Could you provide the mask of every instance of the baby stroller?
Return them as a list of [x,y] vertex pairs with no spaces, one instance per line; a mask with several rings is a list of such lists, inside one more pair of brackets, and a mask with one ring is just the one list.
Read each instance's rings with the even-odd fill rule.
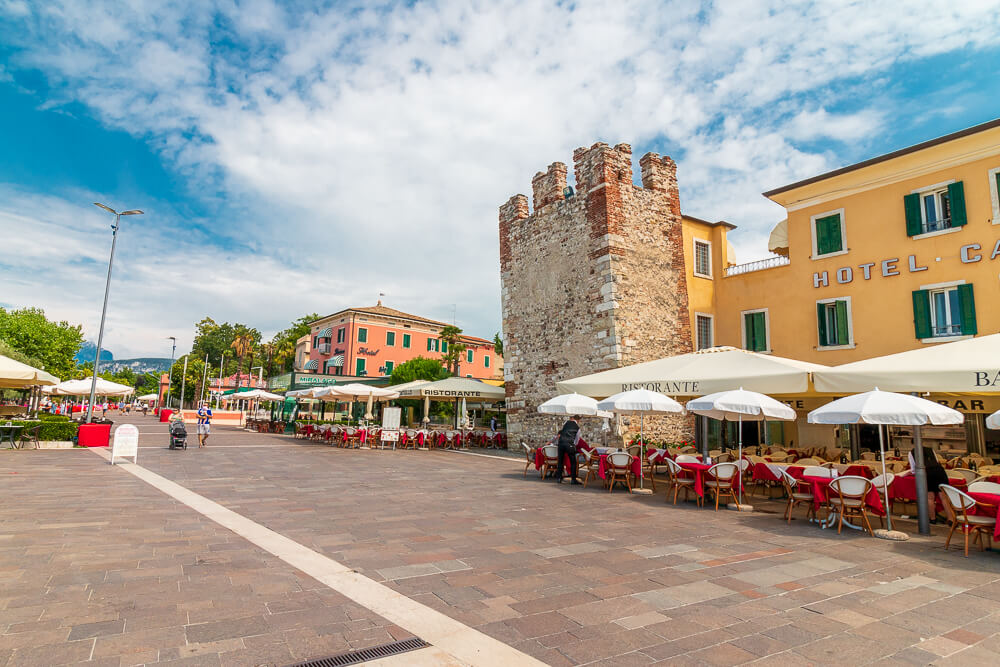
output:
[[186,441],[187,433],[185,425],[181,419],[171,420],[169,428],[169,449],[186,449],[187,445]]

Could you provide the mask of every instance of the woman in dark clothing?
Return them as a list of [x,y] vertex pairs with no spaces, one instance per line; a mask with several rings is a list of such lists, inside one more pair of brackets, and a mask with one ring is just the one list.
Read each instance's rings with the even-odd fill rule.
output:
[[[944,468],[938,460],[932,448],[925,445],[922,449],[928,493],[928,507],[935,511],[934,522],[938,522],[936,515],[937,500],[939,496],[940,486],[948,484],[948,479],[947,474]],[[909,463],[911,471],[915,472],[915,460],[913,450],[911,450],[908,456]]]

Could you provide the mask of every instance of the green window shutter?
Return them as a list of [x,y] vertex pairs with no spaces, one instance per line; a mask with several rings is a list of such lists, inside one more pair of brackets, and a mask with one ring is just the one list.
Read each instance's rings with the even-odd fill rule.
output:
[[365,364],[366,360],[362,358],[358,358],[356,361],[356,365],[355,376],[361,376],[363,371],[365,370]]
[[386,346],[394,346],[395,340],[395,333],[390,331],[391,332],[386,332]]
[[411,336],[408,334],[403,334],[402,341],[402,347],[405,348],[410,348],[411,340]]
[[828,346],[828,337],[826,329],[826,321],[825,314],[826,304],[820,303],[817,306],[817,312],[818,334],[819,346]]
[[914,290],[912,294],[914,319],[915,335],[917,339],[924,339],[932,337],[930,307],[930,299],[928,290]]
[[367,342],[367,329],[363,328],[358,328],[358,342],[365,343]]
[[836,335],[838,345],[846,345],[850,344],[849,329],[849,320],[846,301],[836,301],[837,330]]
[[825,217],[816,220],[817,248],[817,254],[822,255],[843,250],[843,245],[841,235],[840,214]]
[[961,330],[963,335],[973,335],[977,334],[977,328],[973,289],[973,284],[962,284],[957,287],[961,312]]
[[428,352],[433,350],[433,343],[434,343],[433,339],[429,338],[428,337],[427,344],[427,348]]
[[920,195],[916,193],[904,195],[904,204],[907,236],[915,236],[922,233],[922,218],[920,200]]
[[473,363],[473,357],[474,355],[473,350],[469,349],[466,355],[467,359],[467,363]]
[[489,355],[484,355],[484,365],[485,369],[490,367],[490,359]]
[[957,227],[967,225],[967,219],[965,203],[963,182],[959,181],[948,185],[948,191],[951,213],[951,227]]
[[394,366],[394,362],[390,361],[386,361],[385,363],[386,375],[391,375],[393,371]]
[[819,255],[824,254],[825,250],[829,243],[826,232],[826,226],[822,222],[823,219],[817,219],[815,222],[816,248],[816,254]]
[[448,345],[447,341],[441,341],[441,349],[442,353],[447,353],[448,351]]
[[745,344],[745,349],[753,351],[754,347],[753,314],[744,314]]
[[753,349],[758,352],[767,350],[767,343],[766,320],[764,311],[753,314],[754,324],[755,345]]

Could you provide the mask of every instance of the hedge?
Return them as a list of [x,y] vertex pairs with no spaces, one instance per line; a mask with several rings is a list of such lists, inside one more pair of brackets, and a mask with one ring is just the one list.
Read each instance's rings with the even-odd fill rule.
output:
[[40,413],[37,415],[37,419],[42,421],[61,422],[69,422],[70,420],[69,416],[65,415],[45,413]]
[[24,426],[24,428],[18,435],[37,426],[41,425],[39,432],[39,440],[46,441],[70,441],[76,438],[79,424],[68,421],[15,420],[10,423]]

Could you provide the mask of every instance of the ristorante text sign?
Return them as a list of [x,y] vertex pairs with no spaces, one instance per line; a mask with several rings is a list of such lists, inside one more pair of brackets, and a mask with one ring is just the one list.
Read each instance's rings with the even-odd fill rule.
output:
[[643,389],[657,392],[668,395],[691,394],[699,394],[698,381],[665,381],[653,381],[647,382],[625,383],[621,383],[621,391],[630,391],[638,389]]
[[[843,266],[833,271],[814,272],[812,280],[814,288],[826,287],[832,284],[851,284],[855,279],[869,280],[878,275],[888,278],[900,275],[904,271],[911,273],[918,273],[928,270],[928,259],[909,254],[905,259],[898,257],[884,259],[874,262],[867,262],[850,266]],[[993,244],[992,251],[984,251],[982,245],[978,243],[967,244],[960,247],[958,251],[959,260],[964,264],[972,264],[984,261],[991,261],[1000,257],[1000,239]],[[931,261],[940,262],[942,257],[934,257]]]

